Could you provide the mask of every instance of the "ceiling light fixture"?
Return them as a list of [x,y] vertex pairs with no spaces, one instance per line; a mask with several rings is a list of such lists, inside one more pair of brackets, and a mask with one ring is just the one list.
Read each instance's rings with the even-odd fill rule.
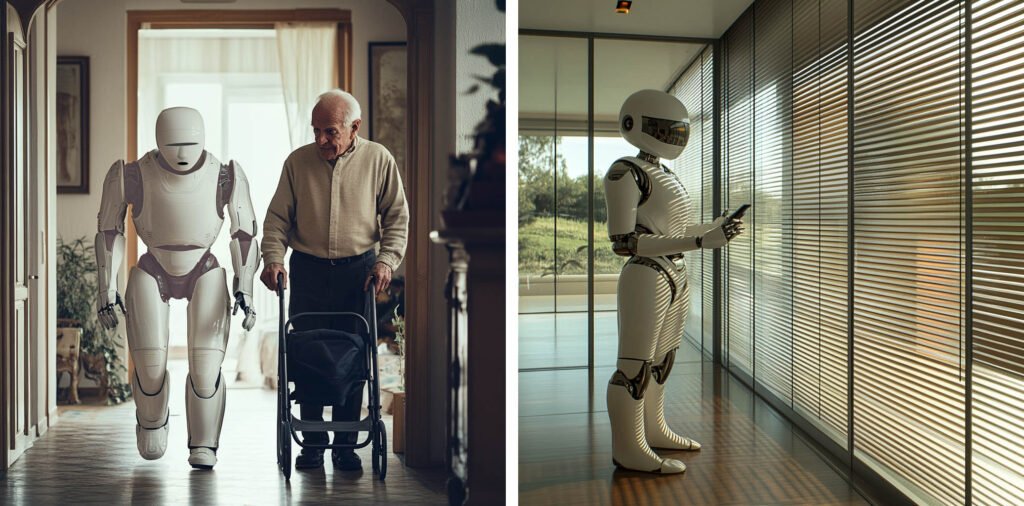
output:
[[632,0],[618,0],[616,4],[615,12],[621,14],[628,14],[630,11]]

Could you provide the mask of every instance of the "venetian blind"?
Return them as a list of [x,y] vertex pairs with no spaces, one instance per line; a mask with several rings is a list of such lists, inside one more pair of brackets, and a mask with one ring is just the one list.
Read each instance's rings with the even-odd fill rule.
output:
[[[697,222],[702,221],[701,211],[703,204],[703,195],[702,190],[704,163],[704,136],[712,136],[712,131],[704,126],[703,95],[703,64],[699,53],[669,91],[680,100],[687,109],[691,127],[689,141],[681,156],[671,162],[671,166],[689,196],[694,207],[694,215]],[[704,335],[703,328],[703,251],[687,252],[684,256],[687,268],[690,297],[690,310],[685,323],[684,336],[700,348],[704,348],[703,341],[705,337],[710,340],[711,334]]]
[[973,230],[973,340],[972,495],[975,504],[1024,504],[1024,252],[1024,135],[1021,128],[1024,104],[1024,2],[1005,0],[977,0],[972,3],[972,72]]
[[847,66],[848,60],[846,0],[796,0],[793,5],[793,166],[792,214],[793,234],[793,409],[843,447],[847,446],[848,364],[847,309],[848,273],[848,189]]
[[854,125],[853,175],[854,193],[854,455],[913,499],[923,503],[963,504],[964,500],[964,385],[961,355],[962,296],[961,227],[963,160],[962,3],[954,0],[921,0],[901,7],[885,0],[864,1],[854,4]]
[[[754,280],[755,379],[786,403],[791,404],[792,392],[792,133],[792,9],[789,0],[768,0],[755,4],[754,27],[754,183],[753,206],[748,213],[749,229],[756,240],[756,264]],[[741,202],[732,202],[733,208]]]
[[[701,215],[703,224],[714,220],[713,196],[714,192],[714,92],[714,76],[713,48],[709,45],[701,54],[702,76],[702,124],[704,133],[701,146],[703,155],[702,162],[703,169],[701,186],[702,200]],[[713,344],[714,320],[713,316],[714,298],[714,253],[703,253],[702,258],[702,294],[704,313],[703,323],[704,347],[705,354],[713,354]]]
[[[744,203],[753,202],[753,124],[753,9],[748,9],[734,24],[725,37],[724,48],[726,57],[725,72],[723,167],[724,207],[733,209]],[[747,232],[732,240],[724,250],[723,261],[724,307],[728,308],[723,315],[724,346],[728,356],[728,365],[749,375],[753,374],[752,298],[753,280],[752,274],[753,262],[754,227],[748,218]]]

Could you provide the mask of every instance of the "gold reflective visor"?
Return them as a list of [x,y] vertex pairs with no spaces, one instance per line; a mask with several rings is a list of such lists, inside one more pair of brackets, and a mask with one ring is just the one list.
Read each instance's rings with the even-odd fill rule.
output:
[[685,146],[688,140],[690,127],[688,122],[680,122],[673,120],[644,116],[642,118],[642,131],[663,143],[678,146]]

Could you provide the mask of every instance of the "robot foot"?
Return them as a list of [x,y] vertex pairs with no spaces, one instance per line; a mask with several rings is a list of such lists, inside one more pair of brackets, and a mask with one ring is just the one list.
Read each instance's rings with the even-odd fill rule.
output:
[[664,459],[653,452],[647,441],[644,431],[643,413],[644,409],[644,399],[633,397],[628,389],[617,383],[613,383],[608,386],[607,400],[612,432],[612,453],[614,465],[627,469],[652,473],[667,474],[682,473],[686,468],[682,462],[672,459]]
[[652,448],[660,450],[683,451],[696,451],[701,449],[701,443],[688,438],[680,436],[676,434],[666,427],[665,432],[659,433],[653,431],[647,433],[647,441]]
[[685,472],[686,466],[683,462],[673,459],[663,459],[659,467],[655,469],[651,470],[633,468],[625,465],[613,458],[613,464],[617,467],[633,471],[647,472],[657,474],[677,474]]
[[193,468],[198,469],[208,470],[213,468],[217,461],[216,455],[214,450],[206,447],[200,447],[191,449],[188,461]]
[[168,437],[168,425],[166,422],[163,426],[153,429],[148,429],[137,424],[136,432],[137,438],[137,445],[140,455],[147,460],[155,460],[161,458],[164,454],[166,450]]

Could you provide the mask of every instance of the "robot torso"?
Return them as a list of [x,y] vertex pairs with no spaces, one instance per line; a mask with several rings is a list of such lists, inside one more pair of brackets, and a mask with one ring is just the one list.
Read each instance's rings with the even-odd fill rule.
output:
[[207,151],[194,169],[179,173],[168,166],[154,149],[135,162],[126,165],[124,179],[126,198],[133,206],[132,216],[138,235],[164,270],[172,276],[181,276],[190,272],[199,262],[215,241],[224,222],[222,214],[223,200],[221,181],[223,171],[221,163]]
[[[640,193],[640,199],[636,207],[635,228],[627,230],[620,228],[621,233],[633,232],[676,237],[684,236],[686,228],[695,224],[695,215],[691,199],[676,175],[664,165],[656,165],[634,157],[623,157],[614,163],[607,176],[610,179],[617,176],[635,183]],[[620,205],[609,200],[608,205],[610,220],[615,206]],[[624,223],[618,227],[629,226]]]

